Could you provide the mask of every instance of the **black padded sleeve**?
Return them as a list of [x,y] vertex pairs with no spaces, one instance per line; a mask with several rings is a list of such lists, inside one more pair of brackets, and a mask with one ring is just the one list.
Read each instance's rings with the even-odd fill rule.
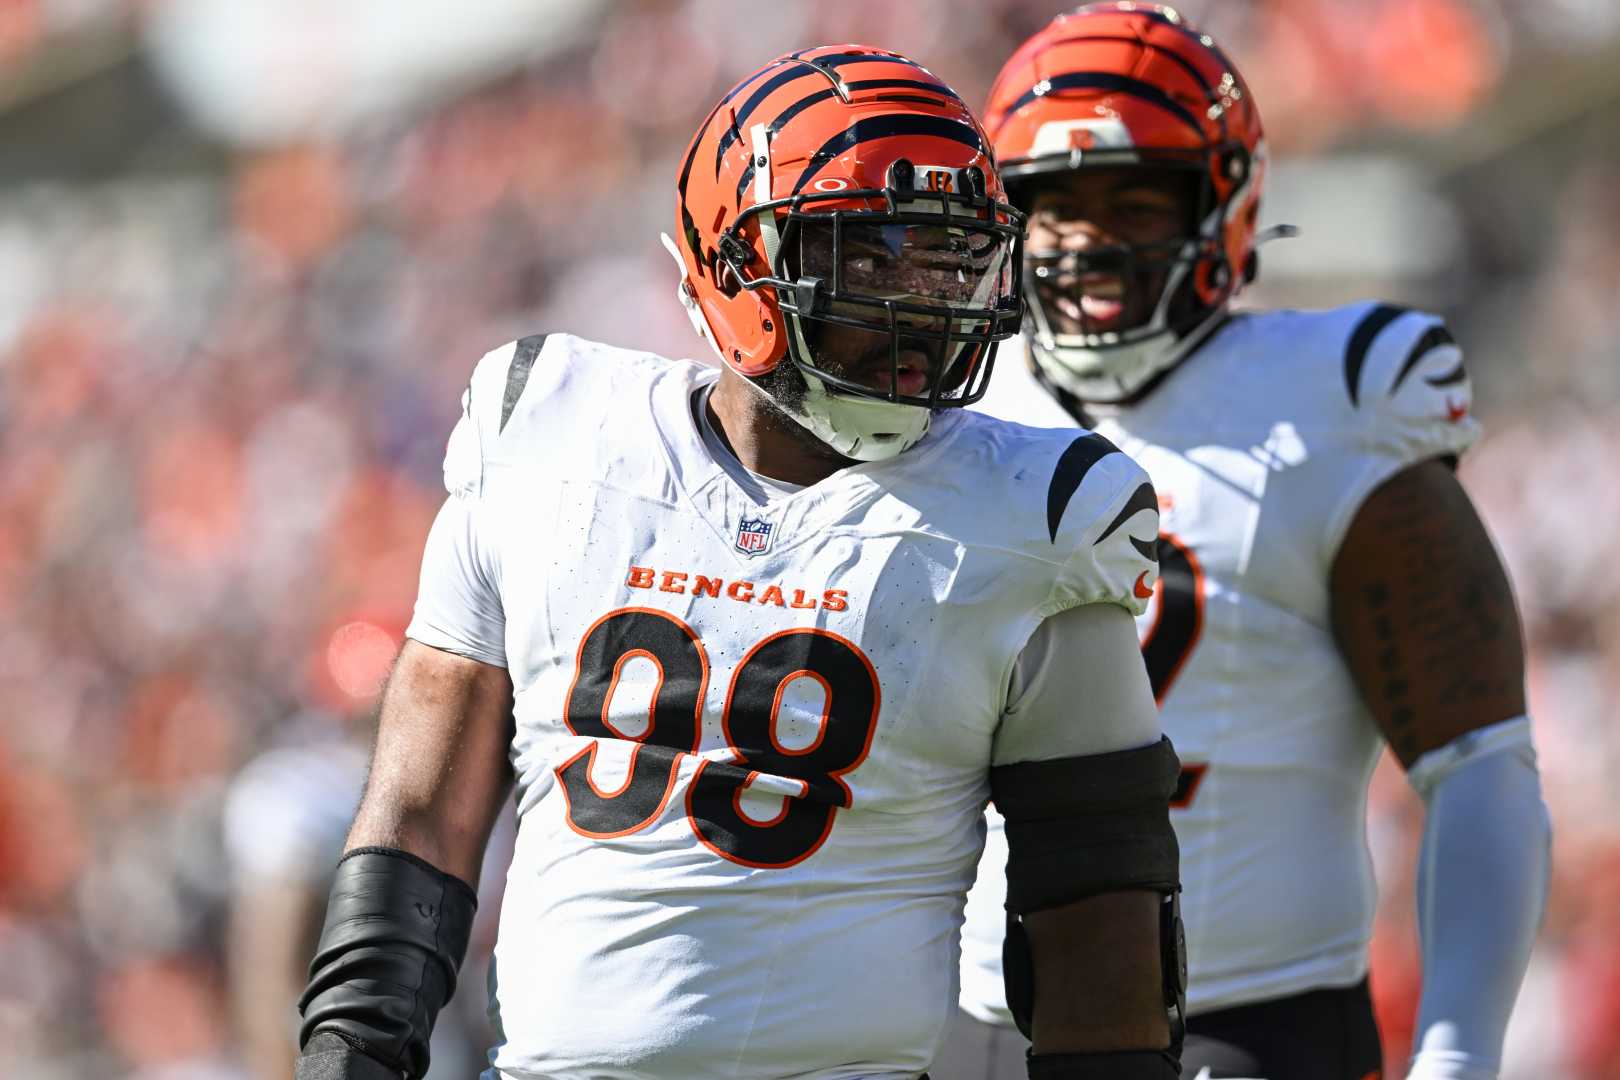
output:
[[1167,808],[1181,767],[1168,737],[1151,746],[1118,752],[992,767],[990,774],[992,798],[1005,820],[1009,851],[1007,909],[1015,915],[1050,908],[1104,892],[1135,888],[1169,892],[1179,889],[1179,850]]
[[403,850],[361,847],[345,855],[336,872],[322,934],[311,967],[310,981],[299,1003],[303,1021],[299,1037],[307,1059],[333,1052],[331,1040],[315,1038],[326,1032],[395,1071],[416,1079],[426,1073],[429,1061],[428,1042],[437,1013],[453,993],[470,934],[477,896],[467,884]]

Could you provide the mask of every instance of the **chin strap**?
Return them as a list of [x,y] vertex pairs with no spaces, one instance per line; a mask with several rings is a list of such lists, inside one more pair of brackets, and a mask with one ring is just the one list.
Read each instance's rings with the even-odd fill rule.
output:
[[[754,157],[754,199],[756,206],[771,201],[771,172],[768,127],[760,122],[749,128]],[[774,210],[756,214],[766,257],[766,267],[771,274],[777,273],[780,238]]]

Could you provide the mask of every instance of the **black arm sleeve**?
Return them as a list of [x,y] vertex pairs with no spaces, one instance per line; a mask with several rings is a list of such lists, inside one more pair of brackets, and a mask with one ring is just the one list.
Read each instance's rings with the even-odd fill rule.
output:
[[[386,1066],[392,1076],[423,1077],[429,1064],[429,1039],[437,1013],[454,991],[476,908],[476,894],[467,884],[407,852],[388,848],[358,848],[345,855],[338,867],[308,985],[298,1004],[303,1017],[298,1077],[367,1078],[377,1074],[372,1062]],[[333,1036],[372,1063],[354,1058],[344,1064],[342,1047],[332,1041]]]
[[1014,914],[1025,914],[1109,891],[1139,889],[1173,892],[1179,888],[1179,850],[1167,808],[1181,767],[1168,737],[1154,745],[1119,752],[998,766],[990,770],[992,798],[1005,820],[1009,852],[1006,907]]
[[1020,1030],[1028,1037],[1032,1032],[1034,971],[1028,941],[1020,916],[1108,892],[1134,889],[1162,893],[1159,942],[1164,993],[1172,1041],[1167,1052],[1108,1055],[1032,1055],[1029,1075],[1042,1078],[1139,1077],[1175,1076],[1185,1029],[1186,952],[1179,912],[1179,847],[1169,819],[1169,802],[1179,777],[1180,763],[1168,737],[1153,745],[1119,752],[993,767],[989,772],[993,799],[1006,820],[1008,930],[1002,953],[1008,1005]]

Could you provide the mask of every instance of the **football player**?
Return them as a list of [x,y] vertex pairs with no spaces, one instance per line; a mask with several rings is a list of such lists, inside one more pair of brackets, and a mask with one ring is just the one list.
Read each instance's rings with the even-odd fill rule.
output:
[[1095,434],[1009,425],[964,409],[984,392],[997,342],[1017,332],[1023,217],[1007,204],[982,129],[952,89],[914,61],[855,45],[809,49],[776,59],[728,92],[694,137],[679,170],[675,240],[682,301],[723,362],[718,370],[555,334],[528,336],[478,363],[445,456],[448,498],[429,536],[415,616],[384,698],[368,784],[340,864],[303,1008],[301,1078],[420,1076],[435,1012],[454,989],[489,822],[514,785],[520,818],[490,982],[500,1033],[487,1078],[916,1077],[928,1067],[956,1002],[959,926],[991,796],[1007,821],[1007,904],[1018,916],[1017,1009],[1034,1024],[1033,1077],[1174,1080],[1182,986],[1177,855],[1167,810],[1180,765],[1160,730],[1133,626],[1156,582],[1157,500],[1142,468]]
[[[1013,203],[1027,213],[1028,364],[1005,363],[983,408],[1031,423],[1096,423],[1097,430],[1144,464],[1158,487],[1162,581],[1139,630],[1155,693],[1184,765],[1171,816],[1181,843],[1190,975],[1185,1077],[1350,1080],[1380,1075],[1381,1053],[1366,982],[1375,893],[1363,822],[1369,776],[1387,744],[1427,806],[1418,889],[1424,982],[1410,1077],[1491,1079],[1545,899],[1550,838],[1525,706],[1521,633],[1506,575],[1453,467],[1477,434],[1462,354],[1437,316],[1388,304],[1362,303],[1326,311],[1233,312],[1231,301],[1256,272],[1256,220],[1267,160],[1257,104],[1228,56],[1169,7],[1127,2],[1089,5],[1056,20],[1017,50],[994,83],[985,121]],[[1011,1022],[1002,991],[999,843],[991,842],[968,914],[962,1007],[980,1021]],[[1015,1040],[969,1023],[954,1033],[950,1077],[984,1077],[983,1066],[963,1067],[967,1047]]]

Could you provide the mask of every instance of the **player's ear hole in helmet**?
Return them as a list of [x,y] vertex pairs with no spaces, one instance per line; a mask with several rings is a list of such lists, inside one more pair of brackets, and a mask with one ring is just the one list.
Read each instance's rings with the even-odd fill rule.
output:
[[[678,187],[679,242],[667,242],[682,266],[681,298],[698,329],[727,364],[835,451],[863,461],[890,457],[922,438],[932,410],[969,405],[984,395],[997,343],[1016,333],[1021,320],[1023,216],[1007,202],[980,126],[955,92],[915,62],[884,50],[848,45],[805,50],[777,59],[740,83],[717,107],[689,147]],[[792,375],[766,378],[787,360]]]

